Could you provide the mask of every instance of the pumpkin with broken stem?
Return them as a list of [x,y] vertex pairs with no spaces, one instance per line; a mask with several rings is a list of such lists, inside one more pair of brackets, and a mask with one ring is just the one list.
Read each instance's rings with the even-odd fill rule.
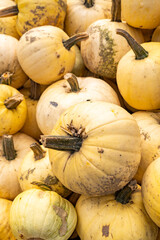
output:
[[76,226],[77,220],[77,215],[75,209],[71,203],[59,195],[55,192],[51,191],[46,191],[39,189],[31,189],[23,192],[16,197],[13,202],[11,207],[10,216],[10,223],[11,229],[13,233],[17,240],[27,239],[29,240],[33,239],[42,240],[66,240],[70,237],[74,230]]
[[[158,228],[150,218],[147,213],[144,207],[142,199],[140,186],[136,186],[134,179],[126,186],[115,194],[111,195],[98,197],[94,197],[80,196],[76,204],[76,208],[78,219],[77,225],[76,229],[81,240],[101,240],[105,239],[110,240],[141,240],[139,239],[148,240],[157,240]],[[90,214],[85,214],[88,212]]]
[[86,195],[104,195],[112,193],[120,189],[130,181],[137,171],[140,160],[140,134],[138,126],[131,114],[130,114],[120,106],[102,101],[97,101],[91,102],[86,101],[74,105],[67,109],[60,117],[53,129],[50,136],[41,135],[41,140],[45,147],[49,148],[49,155],[53,172],[57,178],[61,181],[63,185],[74,192]]

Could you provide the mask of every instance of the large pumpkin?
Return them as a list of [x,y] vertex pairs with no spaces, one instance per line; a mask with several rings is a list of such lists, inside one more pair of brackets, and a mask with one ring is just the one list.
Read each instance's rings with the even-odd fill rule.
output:
[[86,101],[75,105],[69,108],[61,115],[50,136],[42,136],[42,143],[47,147],[56,149],[58,150],[49,149],[49,155],[53,172],[63,185],[74,192],[86,195],[104,195],[113,193],[121,188],[130,181],[137,171],[140,160],[140,135],[138,125],[132,116],[125,110],[121,107],[117,105],[101,101]]
[[153,222],[148,215],[144,207],[142,199],[140,186],[138,189],[134,189],[134,187],[131,183],[114,195],[103,196],[99,197],[94,197],[80,196],[76,204],[76,208],[78,217],[78,220],[76,229],[81,240],[101,240],[105,239],[110,240],[141,240],[139,239],[148,240],[156,240],[158,232],[158,227]]

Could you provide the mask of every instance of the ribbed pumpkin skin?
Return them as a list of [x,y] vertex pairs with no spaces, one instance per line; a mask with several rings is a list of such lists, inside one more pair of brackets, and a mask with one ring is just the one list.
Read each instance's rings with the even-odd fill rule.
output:
[[[78,217],[78,223],[76,229],[81,240],[101,240],[105,239],[110,240],[141,240],[139,239],[148,240],[156,240],[157,238],[158,228],[152,221],[148,215],[144,207],[142,200],[141,193],[140,189],[131,194],[131,198],[127,204],[122,204],[116,201],[114,195],[110,195],[101,197],[92,197],[80,196],[76,204],[76,208]],[[87,211],[90,214],[86,214]]]
[[61,127],[65,128],[72,123],[74,127],[78,131],[80,127],[85,128],[85,132],[88,137],[84,139],[81,147],[79,151],[73,153],[69,151],[60,151],[49,149],[49,155],[51,163],[54,166],[53,171],[56,176],[62,183],[66,187],[76,193],[87,195],[104,195],[112,193],[120,189],[129,182],[136,172],[140,161],[140,135],[138,125],[131,115],[121,107],[114,104],[101,101],[96,101],[94,102],[82,102],[71,107],[61,115],[51,134],[52,135],[67,135],[62,129]]
[[55,192],[51,191],[45,191],[38,189],[31,189],[26,191],[25,191],[18,195],[13,201],[10,213],[10,225],[13,233],[17,240],[28,239],[53,240],[53,239],[58,240],[67,240],[70,236],[74,230],[77,222],[77,215],[75,210],[73,206],[70,202],[63,198]]

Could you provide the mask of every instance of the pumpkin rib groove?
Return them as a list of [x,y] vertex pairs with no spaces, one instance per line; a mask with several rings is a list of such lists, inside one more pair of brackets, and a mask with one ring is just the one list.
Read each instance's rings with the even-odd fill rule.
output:
[[[41,232],[44,232],[44,230],[43,230],[45,226],[45,221],[47,218],[48,212],[49,214],[49,210],[51,207],[51,199],[50,197],[50,202],[48,206],[48,210],[47,208],[46,213],[43,223],[43,224],[41,228]],[[41,236],[42,238],[41,233],[39,237],[41,238]],[[48,237],[47,235],[46,237]]]

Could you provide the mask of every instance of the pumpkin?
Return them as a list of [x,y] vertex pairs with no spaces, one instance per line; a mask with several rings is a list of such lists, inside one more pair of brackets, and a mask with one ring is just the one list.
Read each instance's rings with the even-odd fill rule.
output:
[[75,49],[71,47],[79,40],[84,39],[89,36],[85,33],[79,34],[70,38],[68,36],[64,31],[57,27],[51,26],[41,26],[28,31],[23,35],[19,41],[18,52],[17,50],[18,59],[22,68],[29,77],[31,79],[39,84],[48,85],[57,80],[61,78],[66,72],[71,72],[74,66],[75,60]]
[[48,149],[46,149],[42,146],[41,146],[37,143],[32,143],[30,146],[31,150],[25,155],[20,167],[18,176],[19,175],[18,179],[22,190],[24,191],[33,188],[44,188],[57,192],[59,194],[64,197],[67,197],[71,192],[63,186],[57,178],[53,175],[50,162],[49,159],[48,153]]
[[[16,29],[16,24],[17,16],[10,16],[12,17],[0,18],[0,33],[2,34],[6,34],[16,38],[19,39],[20,37]],[[1,0],[0,3],[0,9],[1,9],[11,6],[15,6],[15,3],[11,0]]]
[[153,29],[157,27],[160,23],[160,14],[159,16],[160,8],[160,1],[158,0],[151,0],[153,1],[147,0],[121,0],[122,14],[126,22],[131,26],[136,28],[149,29]]
[[79,47],[76,45],[74,45],[76,55],[75,59],[75,63],[73,69],[72,68],[72,73],[79,77],[83,77],[83,76],[85,72],[85,67],[81,54]]
[[16,89],[10,86],[4,84],[0,84],[0,131],[0,136],[2,136],[4,134],[13,134],[19,131],[22,127],[26,119],[27,109],[26,102],[23,95]]
[[[78,219],[77,225],[76,229],[81,240],[100,240],[104,239],[113,240],[141,240],[139,239],[148,240],[156,240],[158,232],[158,227],[152,221],[148,215],[144,207],[141,195],[140,185],[136,190],[136,186],[134,186],[134,180],[124,188],[115,194],[106,196],[94,197],[81,195],[76,204],[76,208]],[[90,214],[85,214],[88,212]]]
[[160,42],[160,26],[158,26],[154,31],[152,35],[151,41],[154,42]]
[[[158,59],[160,58],[160,43],[153,42],[149,42],[141,44],[141,45],[136,42],[128,33],[121,29],[118,29],[116,33],[120,34],[128,40],[133,50],[131,50],[126,54],[122,58],[119,62],[117,70],[117,84],[120,92],[125,101],[132,107],[138,110],[152,110],[160,108],[160,100],[159,96],[160,86],[159,81],[160,67],[160,63]],[[144,85],[147,90],[148,91],[144,91]]]
[[144,37],[144,42],[150,42],[151,41],[154,30],[155,29],[141,29],[142,33]]
[[24,157],[30,150],[30,144],[31,144],[36,141],[35,140],[27,135],[22,133],[17,133],[12,136],[13,135],[4,135],[4,136],[0,138],[0,170],[1,168],[0,177],[0,198],[4,198],[12,200],[22,191],[19,184],[18,179],[18,173],[20,165]]
[[18,15],[17,18],[16,25],[17,31],[20,36],[24,34],[27,31],[35,27],[46,25],[51,25],[56,26],[62,29],[63,29],[65,16],[66,15],[67,1],[65,0],[59,0],[61,1],[53,0],[42,0],[37,2],[36,0],[16,0],[16,5],[12,6],[13,4],[10,7],[2,9],[0,12],[0,17],[4,17],[9,16]]
[[53,240],[51,239],[57,240],[61,239],[62,240],[67,240],[70,236],[74,230],[77,222],[77,215],[75,209],[71,203],[59,195],[55,192],[51,191],[44,191],[40,189],[31,189],[23,192],[16,197],[13,202],[11,207],[10,216],[10,225],[13,233],[17,240],[26,239],[49,240]]
[[30,79],[31,83],[31,87],[30,89],[26,89],[24,88],[19,91],[24,95],[26,101],[27,107],[27,115],[26,120],[23,126],[20,131],[27,134],[28,135],[32,137],[37,140],[39,140],[40,136],[42,133],[39,128],[37,123],[36,116],[36,110],[38,101],[41,94],[41,89],[40,85],[36,83],[31,80]]
[[111,18],[111,5],[112,1],[110,0],[94,0],[96,1],[90,0],[67,0],[67,11],[65,21],[65,25],[64,29],[66,33],[70,36],[71,36],[77,33],[86,31],[86,30],[90,24],[91,24],[97,20],[102,19]]
[[89,77],[86,78],[82,77],[77,77],[74,75],[69,73],[65,75],[63,80],[55,82],[51,85],[44,91],[39,100],[37,105],[36,116],[38,125],[41,130],[43,134],[50,134],[54,126],[59,118],[61,113],[62,113],[69,107],[77,103],[84,101],[89,101],[96,100],[110,102],[115,104],[120,105],[118,97],[115,91],[106,83],[102,80],[97,78]]
[[12,203],[12,201],[5,199],[0,198],[0,213],[1,211],[0,218],[0,239],[7,240],[16,240],[11,231],[9,222],[9,218],[10,210]]
[[62,113],[60,117],[49,136],[42,135],[41,138],[44,147],[49,147],[49,156],[53,172],[57,178],[61,181],[64,186],[76,193],[87,195],[104,195],[112,193],[120,189],[130,181],[137,171],[140,160],[140,135],[138,126],[131,114],[118,105],[102,101],[87,101],[76,104],[72,106]]
[[28,78],[22,69],[18,61],[17,55],[17,51],[18,41],[17,39],[11,36],[3,34],[0,34],[0,83],[8,84],[15,88],[19,88],[22,87],[25,82]]
[[120,7],[120,0],[112,1],[112,2],[114,11],[112,13],[112,19],[104,19],[98,20],[93,23],[88,27],[86,31],[89,36],[85,41],[81,42],[81,53],[85,66],[92,72],[106,78],[115,79],[117,70],[117,65],[120,59],[128,52],[130,48],[127,42],[122,38],[116,34],[116,29],[121,28],[127,31],[141,44],[144,40],[141,30],[132,28],[124,22],[121,22]]
[[159,228],[160,226],[160,192],[159,188],[160,182],[159,178],[160,172],[160,157],[157,158],[157,159],[150,163],[150,164],[144,174],[142,181],[142,196],[144,204],[145,207],[147,212],[153,221],[154,222],[156,223]]
[[157,158],[160,157],[160,142],[159,138],[160,130],[160,113],[159,111],[155,112],[151,112],[137,111],[137,112],[132,114],[132,115],[135,119],[136,120],[140,130],[141,138],[141,159],[139,167],[135,177],[138,182],[141,183],[142,179],[143,176],[147,168],[150,164],[153,161]]

